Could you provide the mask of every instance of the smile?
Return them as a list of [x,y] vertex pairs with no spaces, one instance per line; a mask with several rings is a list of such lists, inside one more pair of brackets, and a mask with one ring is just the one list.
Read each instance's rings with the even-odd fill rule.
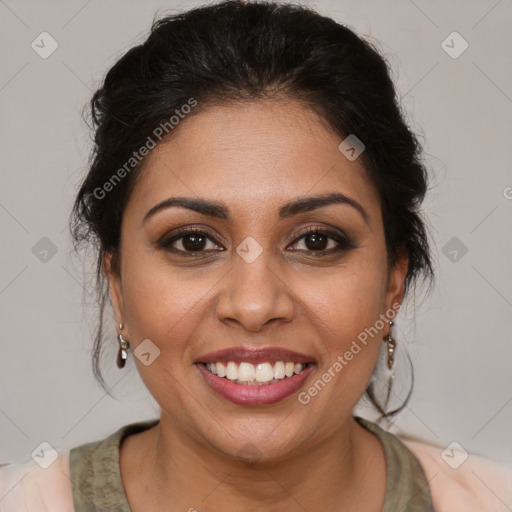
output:
[[312,363],[300,363],[277,361],[273,364],[266,362],[255,364],[242,362],[238,364],[231,361],[225,363],[218,362],[214,363],[196,363],[195,365],[209,388],[221,397],[237,405],[253,406],[270,405],[281,401],[299,391],[313,372],[316,365]]
[[205,365],[206,369],[218,377],[233,381],[240,385],[259,385],[274,384],[284,379],[300,374],[305,368],[307,364],[291,362],[278,361],[274,363],[266,362],[255,364],[244,362],[237,363],[233,361],[225,363],[221,362],[207,363]]

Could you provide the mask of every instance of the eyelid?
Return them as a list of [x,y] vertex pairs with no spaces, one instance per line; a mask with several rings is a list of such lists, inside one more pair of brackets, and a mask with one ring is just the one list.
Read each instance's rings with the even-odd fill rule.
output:
[[347,235],[341,230],[337,228],[333,228],[324,226],[314,225],[310,225],[300,230],[295,236],[295,240],[294,241],[298,238],[308,234],[313,233],[319,232],[324,233],[328,235],[332,234],[335,235],[349,239],[348,235]]
[[215,235],[210,232],[210,229],[196,224],[192,224],[179,227],[170,231],[166,231],[163,235],[159,237],[156,243],[166,242],[174,238],[178,239],[188,234],[196,234],[203,235],[207,237],[213,241],[218,244],[226,244],[221,235],[215,234]]

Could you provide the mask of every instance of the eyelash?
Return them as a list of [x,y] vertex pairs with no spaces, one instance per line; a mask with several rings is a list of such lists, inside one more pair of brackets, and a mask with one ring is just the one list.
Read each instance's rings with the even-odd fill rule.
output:
[[[290,245],[295,245],[303,238],[309,235],[316,234],[326,236],[337,243],[338,247],[332,248],[328,250],[317,251],[311,250],[298,250],[302,252],[307,252],[311,255],[322,257],[335,253],[352,250],[359,247],[353,240],[346,236],[333,231],[322,228],[309,226],[309,227],[301,231]],[[199,257],[203,256],[205,252],[211,252],[211,250],[207,250],[189,251],[173,248],[171,244],[189,235],[197,235],[202,236],[219,245],[207,232],[196,228],[186,228],[179,231],[170,237],[164,237],[156,243],[158,248],[164,250],[189,257]]]

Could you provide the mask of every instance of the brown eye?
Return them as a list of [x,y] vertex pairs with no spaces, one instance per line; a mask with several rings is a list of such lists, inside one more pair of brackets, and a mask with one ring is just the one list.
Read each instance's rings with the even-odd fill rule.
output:
[[195,234],[191,234],[189,235],[185,235],[182,239],[182,244],[186,251],[191,251],[201,250],[205,248],[207,238],[201,235]]
[[325,250],[328,244],[329,238],[323,234],[318,232],[314,233],[308,235],[304,237],[306,247],[310,250]]
[[358,247],[358,245],[346,235],[339,233],[322,229],[311,227],[301,233],[299,237],[295,240],[291,246],[293,250],[308,252],[319,256],[331,254],[337,252],[347,251]]
[[224,250],[221,246],[214,241],[206,232],[194,229],[186,229],[188,230],[183,230],[171,236],[165,237],[157,243],[159,248],[170,252],[179,253],[186,255],[192,253],[210,252],[216,250]]

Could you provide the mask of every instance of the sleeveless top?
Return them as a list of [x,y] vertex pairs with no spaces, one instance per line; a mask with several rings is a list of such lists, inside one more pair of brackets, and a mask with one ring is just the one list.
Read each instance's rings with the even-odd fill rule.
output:
[[[71,449],[69,454],[70,476],[75,512],[131,512],[121,478],[119,459],[119,450],[121,443],[125,437],[148,429],[156,425],[159,419],[125,425],[104,440],[84,444]],[[354,418],[359,424],[377,436],[383,447],[385,456],[387,477],[385,503],[382,512],[434,512],[430,490],[425,474],[418,460],[408,448],[394,435],[385,431],[375,423],[359,417]]]

